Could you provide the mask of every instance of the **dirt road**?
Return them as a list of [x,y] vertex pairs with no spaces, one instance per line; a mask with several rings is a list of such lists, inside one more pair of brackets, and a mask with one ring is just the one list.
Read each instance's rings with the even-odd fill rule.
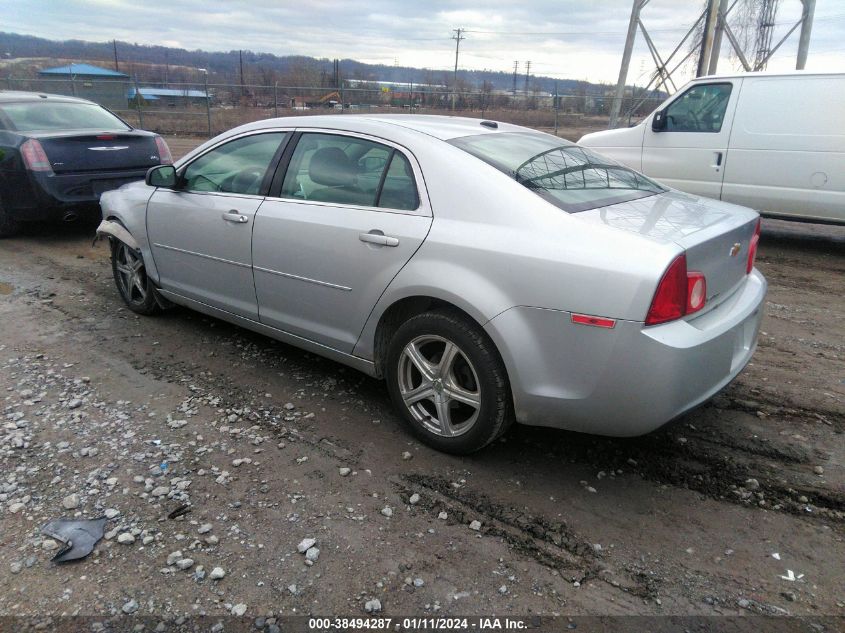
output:
[[[845,442],[845,229],[766,221],[758,265],[771,283],[759,348],[751,364],[722,396],[659,432],[625,441],[519,426],[482,454],[463,459],[442,455],[412,441],[393,412],[383,385],[350,369],[187,310],[175,309],[158,318],[140,318],[124,308],[113,285],[106,245],[91,248],[92,226],[35,227],[25,236],[0,242],[0,380],[4,429],[0,434],[0,615],[134,614],[161,617],[239,614],[252,618],[296,614],[346,615],[385,614],[756,614],[845,615]],[[106,537],[87,560],[62,567],[50,562],[57,543],[38,532],[46,521],[63,516],[95,517],[109,515]],[[312,562],[296,548],[306,537],[316,541]],[[166,516],[187,502],[191,512],[174,520]]]

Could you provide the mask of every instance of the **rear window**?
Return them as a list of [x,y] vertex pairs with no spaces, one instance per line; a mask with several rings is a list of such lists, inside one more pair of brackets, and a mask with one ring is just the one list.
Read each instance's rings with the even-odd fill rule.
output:
[[46,101],[7,103],[0,106],[0,110],[7,122],[7,127],[15,131],[25,132],[38,131],[86,130],[105,131],[126,131],[130,129],[123,121],[100,106],[93,104],[62,102]]
[[564,211],[573,213],[633,200],[657,194],[667,190],[655,182],[628,168],[584,148],[546,134],[518,133],[490,133],[453,139],[448,142],[497,168]]

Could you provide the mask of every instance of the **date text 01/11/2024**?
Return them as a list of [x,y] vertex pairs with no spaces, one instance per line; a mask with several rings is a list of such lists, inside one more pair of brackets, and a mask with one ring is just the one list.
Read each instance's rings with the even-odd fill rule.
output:
[[461,618],[405,617],[407,618],[310,618],[308,624],[309,631],[334,630],[368,630],[431,631],[454,630],[460,631],[481,630],[522,630],[527,628],[527,624],[523,620],[515,618],[483,617]]

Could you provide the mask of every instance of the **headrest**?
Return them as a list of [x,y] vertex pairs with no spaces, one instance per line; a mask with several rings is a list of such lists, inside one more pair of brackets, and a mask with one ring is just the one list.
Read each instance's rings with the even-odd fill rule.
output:
[[356,170],[351,161],[341,149],[333,147],[318,149],[312,156],[309,165],[309,177],[315,183],[327,186],[349,186],[354,184],[356,174]]

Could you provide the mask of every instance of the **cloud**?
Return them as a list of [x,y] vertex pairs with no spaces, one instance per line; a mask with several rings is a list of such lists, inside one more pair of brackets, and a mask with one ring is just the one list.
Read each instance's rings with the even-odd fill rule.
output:
[[[241,48],[280,55],[351,58],[367,62],[407,65],[446,71],[454,66],[454,42],[451,38],[456,27],[467,29],[461,48],[461,67],[511,72],[516,59],[523,70],[529,59],[533,73],[556,77],[615,82],[631,8],[631,0],[537,0],[519,3],[512,0],[414,1],[390,0],[312,0],[303,3],[286,0],[182,0],[178,2],[113,0],[5,0],[3,29],[55,39],[118,40],[148,44],[179,43],[186,48],[216,51]],[[663,57],[668,55],[701,11],[702,0],[652,0],[643,11],[642,18]],[[845,12],[835,13],[835,8],[819,6],[807,69],[845,71],[842,43],[845,32]],[[655,67],[643,37],[638,33],[628,81],[643,83]],[[793,67],[798,37],[793,36],[778,52],[768,67],[776,71]],[[778,14],[775,43],[800,14],[800,2],[784,2]],[[728,56],[725,41],[719,70],[730,71],[737,63]]]

